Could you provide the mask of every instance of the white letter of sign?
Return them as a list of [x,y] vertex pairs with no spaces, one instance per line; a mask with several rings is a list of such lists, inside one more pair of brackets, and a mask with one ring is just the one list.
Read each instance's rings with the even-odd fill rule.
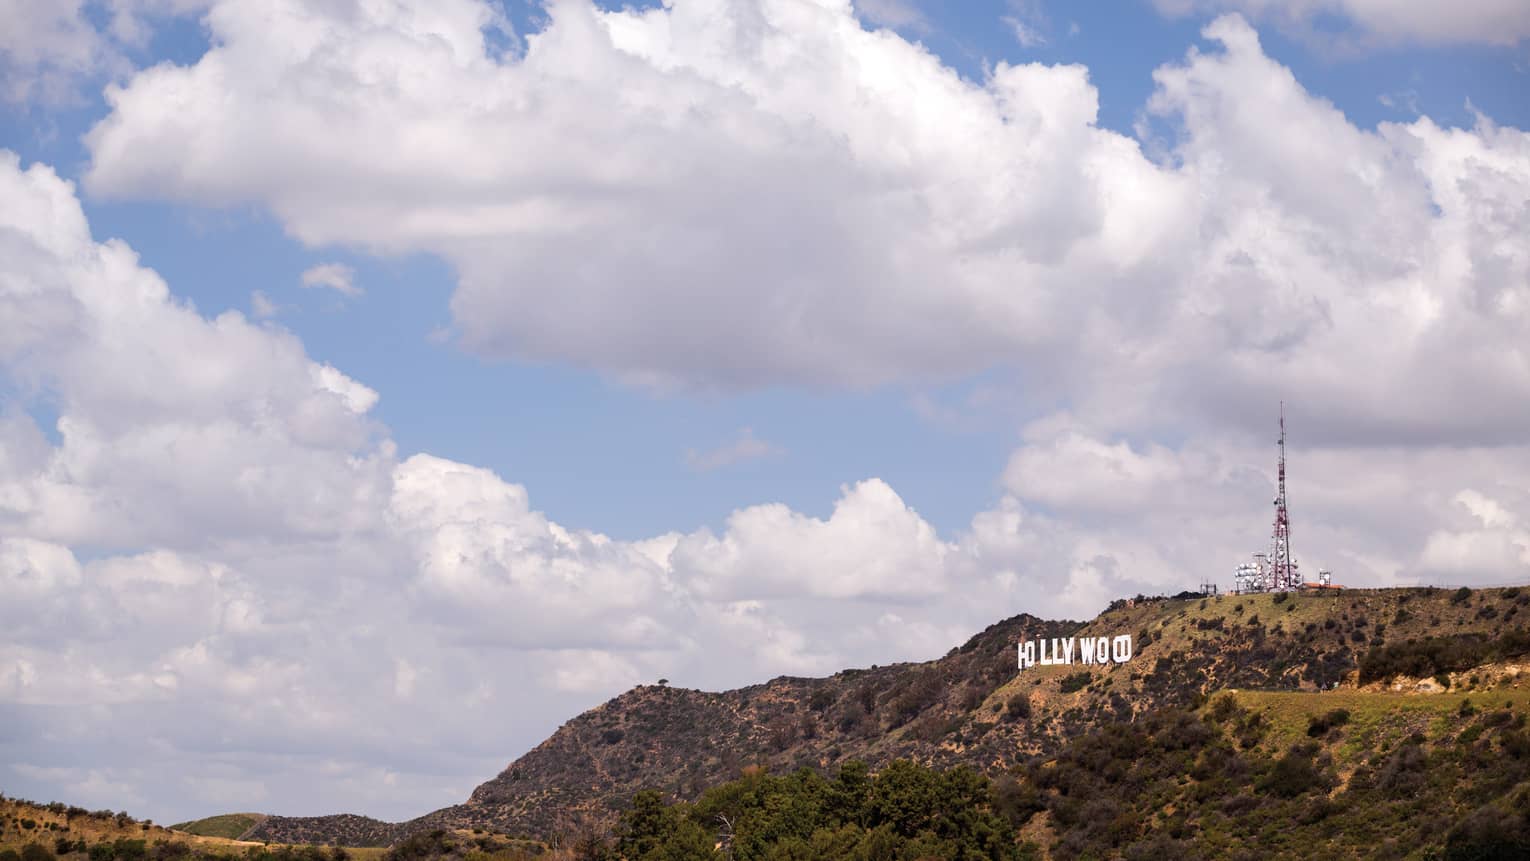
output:
[[1132,656],[1132,640],[1130,635],[1122,635],[1114,638],[1112,642],[1112,657],[1116,663],[1124,663],[1130,660]]
[[1036,659],[1035,641],[1027,641],[1019,644],[1019,668],[1024,669],[1035,665]]

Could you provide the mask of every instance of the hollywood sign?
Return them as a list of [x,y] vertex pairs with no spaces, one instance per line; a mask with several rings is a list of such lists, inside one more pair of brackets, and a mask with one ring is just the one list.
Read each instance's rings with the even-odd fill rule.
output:
[[1023,641],[1018,646],[1018,667],[1022,670],[1032,666],[1048,666],[1081,664],[1088,665],[1099,664],[1124,663],[1132,659],[1133,652],[1132,635],[1117,636],[1050,638]]

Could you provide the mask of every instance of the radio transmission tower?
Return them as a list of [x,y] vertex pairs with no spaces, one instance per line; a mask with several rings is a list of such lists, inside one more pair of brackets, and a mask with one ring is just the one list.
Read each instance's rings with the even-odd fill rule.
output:
[[1286,485],[1286,441],[1283,404],[1282,400],[1280,408],[1280,433],[1278,444],[1277,496],[1274,501],[1275,511],[1269,567],[1270,581],[1266,588],[1272,591],[1285,591],[1299,588],[1302,582],[1297,571],[1297,565],[1290,551],[1290,529]]

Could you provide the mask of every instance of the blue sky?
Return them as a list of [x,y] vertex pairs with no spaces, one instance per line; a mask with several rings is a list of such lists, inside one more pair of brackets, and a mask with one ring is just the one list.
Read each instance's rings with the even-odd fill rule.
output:
[[[1526,325],[1530,16],[1490,0],[1451,10],[1399,0],[1382,15],[1336,0],[1273,15],[1238,0],[1138,3],[678,0],[669,7],[587,3],[277,4],[269,19],[244,0],[69,4],[0,25],[0,149],[9,150],[4,365],[0,531],[16,589],[59,619],[0,645],[0,715],[25,728],[0,742],[6,790],[139,809],[161,820],[236,808],[403,816],[451,802],[573,712],[654,676],[714,688],[852,664],[932,657],[997,618],[1024,611],[1086,617],[1113,597],[1222,579],[1267,537],[1274,404],[1290,401],[1296,549],[1351,584],[1530,581]],[[88,720],[44,739],[50,717],[85,703],[130,737],[135,721],[163,723],[176,779],[156,783],[141,752],[79,742],[104,730]],[[427,693],[485,704],[398,751],[355,730],[379,714],[378,739],[431,719]],[[219,711],[231,696],[310,702],[315,718],[270,726]],[[193,756],[175,726],[227,722],[226,742]],[[305,272],[347,266],[348,290],[304,286]],[[168,630],[156,615],[172,604],[211,627]],[[41,682],[53,673],[111,679],[93,690]],[[480,34],[499,15],[515,36]]]

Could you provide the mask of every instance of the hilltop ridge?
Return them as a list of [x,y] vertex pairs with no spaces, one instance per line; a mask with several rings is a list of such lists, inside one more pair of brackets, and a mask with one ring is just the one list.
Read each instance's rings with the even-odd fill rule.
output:
[[[877,767],[898,758],[939,766],[967,765],[992,774],[1062,752],[1071,741],[1099,727],[1161,709],[1196,706],[1220,688],[1313,692],[1360,685],[1362,660],[1393,645],[1404,651],[1432,638],[1480,646],[1448,653],[1393,656],[1410,667],[1429,666],[1436,688],[1474,686],[1466,666],[1435,666],[1429,661],[1484,661],[1494,656],[1489,645],[1506,632],[1523,634],[1530,589],[1455,590],[1425,588],[1119,600],[1092,622],[1050,621],[1024,614],[995,623],[938,660],[846,671],[820,679],[785,677],[719,694],[650,684],[634,688],[566,722],[552,736],[477,788],[465,802],[396,825],[354,816],[265,818],[244,835],[247,839],[382,845],[423,829],[480,828],[531,838],[608,827],[636,790],[652,788],[686,800],[756,764],[778,773],[804,766],[827,770],[855,758]],[[1015,646],[1021,639],[1132,633],[1137,649],[1130,663],[1017,668]],[[1517,684],[1518,665],[1509,665],[1476,684],[1492,684],[1507,674]]]

